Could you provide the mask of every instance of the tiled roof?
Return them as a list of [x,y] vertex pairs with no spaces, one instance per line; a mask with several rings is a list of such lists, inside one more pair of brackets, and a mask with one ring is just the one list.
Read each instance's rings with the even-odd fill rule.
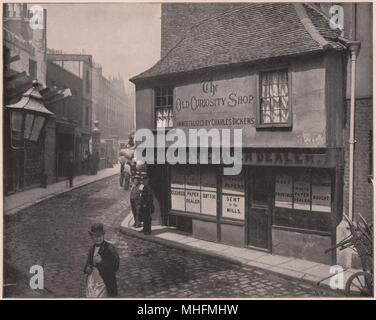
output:
[[152,67],[144,72],[132,78],[131,81],[137,82],[143,79],[184,72],[192,71],[204,68],[236,64],[267,59],[271,58],[317,52],[329,49],[344,49],[344,47],[336,41],[340,35],[340,31],[330,29],[328,18],[311,5],[287,3],[250,3],[220,15],[203,21],[193,26],[186,36],[160,60]]

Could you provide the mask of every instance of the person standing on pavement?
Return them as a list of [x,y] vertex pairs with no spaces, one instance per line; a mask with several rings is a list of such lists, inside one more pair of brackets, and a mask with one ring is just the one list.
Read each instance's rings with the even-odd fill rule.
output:
[[124,171],[125,173],[125,167],[126,161],[124,156],[122,156],[119,158],[120,168],[120,188],[122,188],[124,184],[124,180],[125,176]]
[[120,259],[116,248],[111,244],[104,240],[104,236],[105,232],[103,224],[99,223],[94,223],[89,231],[88,231],[93,243],[89,250],[84,272],[87,276],[86,297],[96,298],[115,297],[118,295],[116,275],[119,268]]
[[69,154],[69,158],[67,166],[67,172],[69,183],[69,187],[72,188],[73,186],[74,169],[75,169],[73,152],[70,152]]
[[134,176],[130,194],[130,200],[132,212],[134,219],[134,223],[133,227],[137,228],[141,227],[141,223],[139,217],[140,196],[140,189],[139,191],[140,185],[140,176],[136,173]]
[[145,173],[143,177],[143,182],[140,186],[141,193],[140,200],[140,216],[143,221],[143,230],[140,232],[144,232],[145,235],[149,235],[151,234],[151,230],[152,214],[154,212],[153,197],[152,191],[149,184],[149,179],[148,177]]

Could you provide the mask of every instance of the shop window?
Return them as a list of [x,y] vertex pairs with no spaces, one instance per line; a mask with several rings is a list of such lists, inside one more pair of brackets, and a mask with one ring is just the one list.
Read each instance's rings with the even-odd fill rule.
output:
[[171,166],[171,173],[170,187],[171,195],[171,210],[192,213],[216,216],[217,212],[217,174],[215,168],[201,168],[197,166]]
[[245,192],[244,177],[242,173],[238,175],[222,175],[222,217],[227,218],[240,220],[244,220],[245,214]]
[[155,116],[156,128],[168,128],[173,127],[173,87],[163,87],[161,88],[155,88]]
[[260,88],[259,92],[260,99],[260,103],[257,115],[258,115],[258,127],[291,126],[291,110],[289,100],[289,92],[288,69],[273,71],[259,73],[259,82]]
[[331,212],[331,202],[332,198],[331,181],[330,175],[324,172],[314,171],[305,171],[293,174],[285,173],[276,174],[275,183],[275,208],[288,208],[305,211]]

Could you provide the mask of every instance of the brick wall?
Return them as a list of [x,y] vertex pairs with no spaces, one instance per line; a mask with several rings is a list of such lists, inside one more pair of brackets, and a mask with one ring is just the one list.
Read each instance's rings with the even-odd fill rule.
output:
[[[356,100],[355,124],[355,139],[356,141],[354,153],[354,213],[361,213],[367,221],[372,221],[373,215],[373,190],[372,185],[369,181],[368,176],[370,173],[370,161],[371,157],[370,152],[370,132],[372,129],[372,99],[362,99],[360,100]],[[349,164],[348,160],[349,154],[349,143],[348,145],[349,135],[350,107],[350,101],[346,101],[346,123],[343,140],[345,148],[345,162],[343,198],[343,207],[344,213],[348,213],[348,202]]]
[[197,3],[193,4],[181,3],[167,3],[162,5],[161,28],[161,58],[184,36],[191,26],[205,19],[207,19],[220,14],[237,7],[244,5],[245,4],[227,3]]

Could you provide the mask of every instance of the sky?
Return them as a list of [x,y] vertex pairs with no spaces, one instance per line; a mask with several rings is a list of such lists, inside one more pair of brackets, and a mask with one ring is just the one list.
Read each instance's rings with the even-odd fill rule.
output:
[[128,79],[146,70],[160,59],[160,35],[161,31],[160,22],[161,10],[159,4],[144,3],[146,4],[128,3],[96,4],[91,3],[87,4],[43,4],[42,6],[47,9],[47,48],[61,50],[65,53],[82,53],[91,54],[95,62],[102,65],[104,76],[120,74],[124,79],[127,92],[133,91],[134,86]]

